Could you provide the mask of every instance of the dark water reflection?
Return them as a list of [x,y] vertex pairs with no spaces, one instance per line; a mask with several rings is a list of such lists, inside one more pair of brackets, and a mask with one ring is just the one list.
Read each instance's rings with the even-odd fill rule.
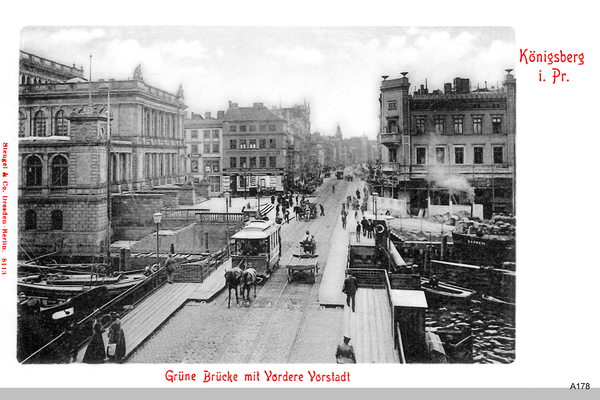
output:
[[485,364],[500,363],[505,364],[512,363],[515,359],[515,308],[491,308],[485,305],[479,300],[471,300],[470,302],[462,304],[431,305],[426,314],[426,327],[448,330],[459,330],[468,331],[469,327],[473,336],[473,362],[477,364]]

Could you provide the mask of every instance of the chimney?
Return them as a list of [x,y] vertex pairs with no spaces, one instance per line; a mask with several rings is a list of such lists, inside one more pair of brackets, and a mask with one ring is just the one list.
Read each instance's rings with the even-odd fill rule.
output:
[[223,111],[218,111],[217,114],[217,119],[223,119],[225,114],[225,112]]
[[254,103],[253,106],[255,108],[261,108],[263,107],[263,103],[261,102],[257,102],[259,103]]
[[444,94],[451,94],[452,92],[452,84],[450,83],[444,83]]
[[238,108],[238,103],[234,103],[231,101],[229,101],[229,108]]
[[211,119],[211,112],[205,112],[205,119]]

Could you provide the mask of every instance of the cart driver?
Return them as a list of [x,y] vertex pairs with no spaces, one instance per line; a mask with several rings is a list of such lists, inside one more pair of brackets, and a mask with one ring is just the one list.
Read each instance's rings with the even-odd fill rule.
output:
[[303,242],[307,244],[308,244],[312,243],[313,239],[313,237],[310,233],[308,229],[303,239]]

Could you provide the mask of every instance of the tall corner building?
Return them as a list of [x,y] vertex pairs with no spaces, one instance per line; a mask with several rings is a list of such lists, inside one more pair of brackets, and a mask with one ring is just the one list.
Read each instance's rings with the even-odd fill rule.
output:
[[515,198],[516,161],[515,156],[516,112],[516,80],[508,69],[501,88],[479,88],[471,90],[469,79],[457,77],[450,83],[444,83],[444,89],[430,92],[423,84],[411,94],[408,73],[403,71],[401,78],[391,79],[385,76],[380,86],[380,126],[378,142],[380,149],[380,160],[371,182],[372,187],[382,196],[406,200],[408,211],[414,215],[431,204],[482,204],[486,219],[497,212],[516,213]]

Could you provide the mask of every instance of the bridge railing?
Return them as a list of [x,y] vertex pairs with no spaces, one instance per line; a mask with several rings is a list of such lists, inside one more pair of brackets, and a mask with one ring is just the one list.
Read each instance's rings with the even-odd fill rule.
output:
[[104,327],[110,325],[117,317],[121,318],[132,310],[143,300],[166,282],[166,271],[161,268],[136,285],[112,299],[90,314],[77,321],[56,337],[21,361],[24,364],[43,364],[70,363],[72,355],[85,345],[91,336],[92,330],[92,325],[94,318],[99,317]]

